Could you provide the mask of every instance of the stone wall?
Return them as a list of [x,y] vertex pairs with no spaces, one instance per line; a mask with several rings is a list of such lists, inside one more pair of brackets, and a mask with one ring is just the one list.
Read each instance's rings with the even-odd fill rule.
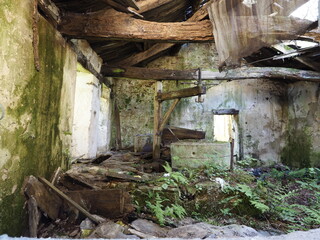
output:
[[33,0],[21,1],[1,0],[0,17],[0,63],[0,80],[1,84],[0,93],[0,104],[5,108],[5,117],[0,122],[0,234],[6,233],[12,235],[20,235],[26,228],[26,220],[23,208],[24,198],[20,190],[25,176],[31,175],[42,176],[49,178],[58,166],[67,167],[70,149],[73,113],[74,87],[76,76],[76,57],[60,35],[42,17],[38,23],[39,33],[39,53],[41,70],[37,72],[34,65],[32,38],[32,22]]
[[[169,121],[170,125],[206,131],[207,141],[213,141],[213,115],[212,110],[223,109],[235,109],[240,111],[236,119],[238,130],[238,136],[236,149],[238,155],[242,158],[251,157],[258,158],[267,165],[282,160],[286,163],[293,166],[304,166],[303,161],[310,163],[315,163],[319,155],[319,89],[318,84],[297,82],[291,84],[261,79],[259,80],[241,80],[221,83],[214,86],[209,86],[204,103],[195,103],[196,97],[181,100],[174,111]],[[117,100],[120,106],[120,112],[122,128],[122,135],[125,145],[129,146],[133,144],[134,135],[152,133],[153,129],[153,105],[154,81],[123,80],[117,82],[115,90]],[[214,47],[209,44],[185,44],[176,56],[168,56],[160,58],[148,65],[148,67],[176,69],[190,69],[194,68],[209,69],[217,68],[218,64],[217,57]],[[164,86],[164,91],[173,90],[192,86],[165,81]],[[296,156],[301,160],[285,160],[294,156],[298,152],[307,156],[305,161],[301,155]],[[165,102],[164,109],[168,107],[171,102]],[[298,162],[300,164],[292,164],[292,162]],[[301,153],[301,148],[306,149]]]

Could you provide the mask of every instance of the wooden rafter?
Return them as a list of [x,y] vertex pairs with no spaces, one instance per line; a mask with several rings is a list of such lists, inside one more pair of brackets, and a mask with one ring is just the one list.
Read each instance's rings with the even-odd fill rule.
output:
[[190,22],[182,22],[166,23],[152,22],[133,18],[129,15],[109,8],[107,11],[89,14],[81,14],[69,13],[64,15],[59,28],[60,32],[69,36],[77,38],[88,37],[94,37],[112,40],[144,41],[148,40],[168,42],[204,42],[213,41],[212,26],[210,20],[205,20],[198,23]]
[[[158,43],[153,46],[147,50],[142,52],[137,53],[128,58],[124,59],[123,61],[117,62],[117,65],[122,66],[134,66],[140,63],[154,58],[164,53],[174,46],[176,45],[172,43]],[[208,17],[208,13],[207,9],[209,5],[208,4],[208,3],[205,5],[196,12],[192,17],[187,20],[187,22],[198,22],[203,20]]]
[[[261,78],[272,79],[280,79],[304,81],[320,82],[320,74],[319,72],[304,70],[288,68],[270,67],[252,67],[250,68],[243,68],[231,69],[227,71],[220,72],[217,70],[201,70],[201,76],[202,80],[230,80],[253,79]],[[200,77],[197,69],[185,70],[173,70],[161,69],[145,68],[131,67],[125,68],[113,67],[115,68],[108,67],[104,67],[102,71],[103,75],[108,77],[129,78],[143,80],[172,80],[176,81],[183,80],[196,80]]]

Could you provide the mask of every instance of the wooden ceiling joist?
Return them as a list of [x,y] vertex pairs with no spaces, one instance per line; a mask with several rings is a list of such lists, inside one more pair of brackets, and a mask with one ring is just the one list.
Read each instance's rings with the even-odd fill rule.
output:
[[142,41],[150,40],[168,42],[204,42],[213,41],[212,25],[208,19],[197,23],[191,22],[183,22],[165,23],[153,22],[132,18],[130,15],[110,9],[102,13],[86,14],[79,14],[69,13],[64,15],[59,28],[60,32],[69,36],[76,38],[94,37],[115,40]]
[[[167,51],[175,45],[176,44],[168,43],[158,43],[153,46],[147,50],[142,52],[137,53],[121,61],[116,63],[116,65],[121,66],[134,66],[140,63],[154,58],[157,56],[162,54]],[[210,5],[206,4],[195,13],[192,17],[187,20],[187,22],[197,22],[201,21],[207,17],[208,17],[208,13],[207,8]]]
[[[320,82],[320,72],[288,68],[270,67],[252,67],[250,68],[244,68],[230,69],[227,71],[222,72],[211,70],[201,70],[201,76],[202,80],[230,80],[253,79],[265,78],[266,79],[291,80],[316,82]],[[199,72],[197,69],[185,70],[174,70],[160,69],[146,68],[130,67],[126,68],[108,67],[104,66],[101,73],[106,77],[129,78],[143,80],[197,80],[199,77]]]

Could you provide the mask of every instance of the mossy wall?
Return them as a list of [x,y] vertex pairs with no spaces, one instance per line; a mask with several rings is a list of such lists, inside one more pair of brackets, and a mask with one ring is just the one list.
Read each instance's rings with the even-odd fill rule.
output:
[[41,17],[38,24],[39,32],[39,53],[41,70],[37,72],[34,65],[32,38],[32,21],[33,1],[29,0],[21,1],[1,0],[0,17],[0,63],[0,80],[1,84],[0,93],[0,104],[5,108],[5,117],[0,122],[0,234],[19,235],[26,231],[26,225],[25,210],[23,210],[24,198],[21,192],[21,186],[26,175],[34,175],[49,178],[58,166],[66,167],[68,160],[70,141],[68,134],[72,128],[73,100],[74,94],[73,89],[76,73],[76,58],[74,54],[54,28]]
[[306,167],[315,166],[320,167],[320,89],[320,83],[302,82],[296,82],[298,83],[293,83],[288,86],[288,99],[289,103],[288,114],[288,121],[286,139],[286,144],[281,154],[282,161],[288,165],[294,167]]

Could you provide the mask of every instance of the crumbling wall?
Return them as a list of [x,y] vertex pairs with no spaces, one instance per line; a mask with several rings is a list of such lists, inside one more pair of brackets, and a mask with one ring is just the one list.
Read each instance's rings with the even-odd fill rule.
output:
[[[202,103],[196,103],[197,97],[182,99],[172,114],[169,124],[174,126],[202,130],[206,131],[206,139],[213,142],[213,115],[212,110],[223,109],[234,109],[239,110],[238,122],[239,134],[239,153],[242,158],[249,157],[259,158],[266,163],[276,162],[280,161],[281,152],[286,140],[285,136],[288,111],[287,84],[266,80],[242,80],[238,81],[224,82],[215,86],[208,86],[207,94],[204,97],[205,101]],[[150,81],[122,80],[117,82],[116,92],[117,100],[119,104],[122,128],[122,136],[126,146],[132,145],[133,141],[134,135],[141,134],[152,133],[153,129],[153,105],[154,83]],[[168,56],[160,58],[148,65],[148,67],[156,68],[179,69],[193,69],[197,68],[206,69],[218,68],[218,60],[217,56],[211,44],[185,44],[176,56]],[[163,91],[168,91],[195,86],[190,84],[179,84],[174,81],[165,81]],[[164,110],[168,108],[170,102],[166,101],[164,105]]]
[[33,55],[32,36],[32,23],[33,1],[20,1],[2,0],[0,11],[0,63],[0,80],[1,84],[0,93],[0,104],[5,108],[5,116],[0,122],[0,219],[0,234],[6,233],[12,235],[20,235],[25,228],[26,221],[23,208],[24,198],[20,192],[24,177],[31,174],[50,178],[54,170],[59,166],[66,167],[68,161],[72,127],[74,92],[74,86],[76,74],[76,57],[60,35],[42,17],[38,23],[39,33],[39,47],[40,71],[35,70]]

